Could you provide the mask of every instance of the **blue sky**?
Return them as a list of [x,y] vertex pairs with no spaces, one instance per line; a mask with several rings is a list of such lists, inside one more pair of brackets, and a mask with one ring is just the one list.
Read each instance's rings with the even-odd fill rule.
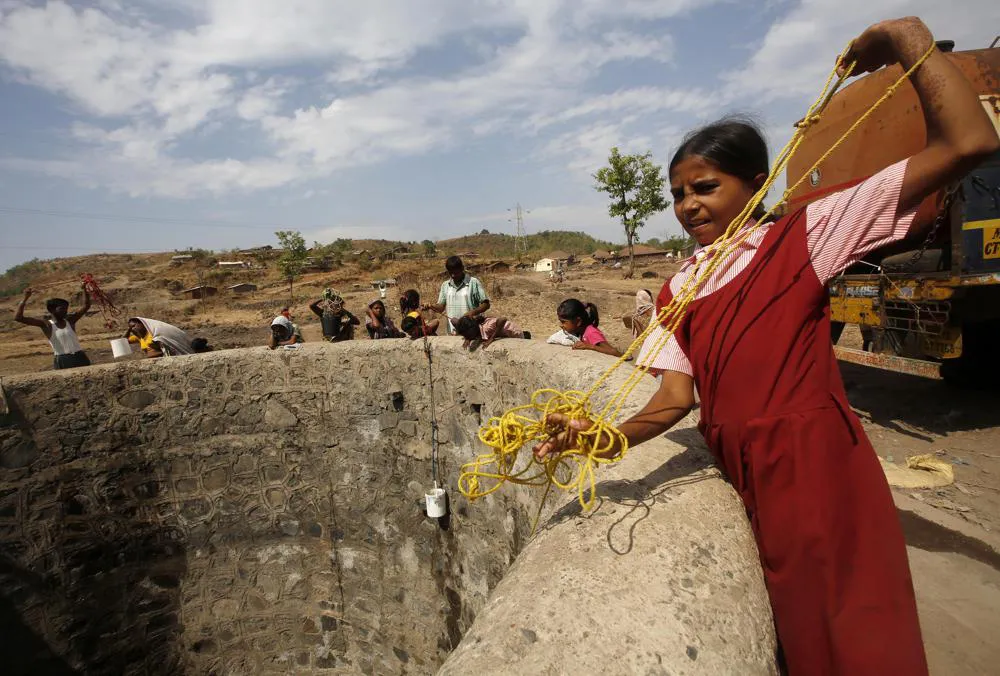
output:
[[[782,144],[844,44],[873,21],[908,14],[921,15],[939,38],[955,39],[960,50],[987,46],[1000,26],[1000,2],[981,0],[742,0],[100,0],[65,2],[0,1],[0,270],[33,257],[47,258],[101,251],[151,251],[193,247],[224,249],[272,242],[275,229],[299,229],[310,243],[342,237],[416,240],[444,238],[481,230],[512,232],[507,209],[519,202],[529,209],[527,230],[572,229],[619,241],[621,227],[610,219],[590,177],[616,144],[630,151],[650,151],[663,164],[685,131],[730,111],[756,114],[774,147]],[[669,211],[646,224],[643,239],[680,232]]]

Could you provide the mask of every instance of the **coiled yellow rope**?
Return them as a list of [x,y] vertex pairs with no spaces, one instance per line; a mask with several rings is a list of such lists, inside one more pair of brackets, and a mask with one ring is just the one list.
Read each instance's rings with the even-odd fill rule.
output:
[[[613,425],[627,398],[642,379],[654,357],[663,349],[684,318],[688,307],[696,298],[701,287],[747,237],[774,213],[818,166],[822,163],[887,100],[936,49],[934,44],[908,69],[886,91],[795,183],[785,189],[781,199],[753,224],[748,224],[767,193],[802,143],[807,129],[820,119],[820,114],[836,91],[850,75],[856,65],[852,62],[839,77],[837,72],[850,49],[850,43],[838,59],[819,96],[796,126],[793,136],[779,154],[765,182],[719,239],[706,249],[706,255],[700,256],[686,282],[668,305],[664,307],[612,366],[586,391],[561,391],[547,388],[536,391],[529,402],[490,419],[479,431],[478,437],[490,450],[462,467],[458,483],[460,492],[472,500],[491,494],[507,482],[576,490],[582,509],[589,510],[596,499],[596,467],[623,459],[628,450],[627,438]],[[557,412],[572,420],[589,420],[593,426],[576,434],[574,444],[540,461],[529,451],[522,456],[521,451],[529,444],[546,440],[555,430],[546,424],[547,416]],[[648,358],[635,369],[599,410],[592,404],[594,395],[643,343],[658,323],[665,328],[653,345]],[[622,450],[614,459],[599,456],[617,445]]]

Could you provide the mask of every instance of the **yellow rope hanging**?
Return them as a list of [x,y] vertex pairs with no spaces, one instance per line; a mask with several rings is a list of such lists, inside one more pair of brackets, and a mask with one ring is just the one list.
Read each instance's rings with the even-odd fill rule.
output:
[[[807,129],[819,120],[822,110],[857,65],[851,62],[838,77],[838,68],[842,65],[851,45],[840,55],[819,96],[808,109],[789,141],[779,153],[765,182],[719,239],[706,248],[708,254],[697,263],[685,283],[669,304],[663,308],[613,365],[586,391],[560,391],[549,388],[537,390],[529,402],[490,419],[478,432],[479,439],[491,450],[462,466],[458,487],[461,493],[472,500],[491,494],[507,482],[575,490],[582,508],[589,511],[596,499],[596,467],[623,459],[628,450],[627,438],[613,425],[626,400],[645,375],[653,359],[667,344],[703,285],[749,235],[772,215],[819,165],[823,162],[895,92],[934,51],[936,46],[932,43],[929,49],[885,91],[801,177],[784,191],[782,198],[752,225],[747,225],[760,204],[803,141]],[[577,433],[574,445],[539,462],[530,451],[522,455],[521,451],[529,444],[546,440],[554,430],[546,425],[547,416],[554,413],[565,415],[569,420],[588,420],[593,424],[588,430]],[[654,343],[644,364],[637,366],[599,411],[591,402],[595,394],[643,343],[658,323],[666,328]],[[606,458],[599,456],[615,446],[614,439],[622,451],[615,458]]]

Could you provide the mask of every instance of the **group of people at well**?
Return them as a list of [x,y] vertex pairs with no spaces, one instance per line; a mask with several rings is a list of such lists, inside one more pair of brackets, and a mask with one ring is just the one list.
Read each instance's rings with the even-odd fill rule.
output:
[[[433,337],[439,334],[462,337],[464,347],[473,350],[487,347],[499,339],[531,339],[532,335],[507,317],[490,314],[492,305],[484,286],[478,278],[467,273],[460,257],[452,256],[445,261],[447,277],[440,287],[436,302],[423,302],[417,289],[407,289],[398,299],[398,324],[393,318],[383,298],[374,298],[365,307],[362,320],[349,309],[344,298],[333,289],[327,289],[307,307],[319,320],[324,341],[337,343],[356,339],[362,323],[369,340]],[[49,316],[33,317],[25,314],[25,308],[34,292],[28,287],[15,313],[15,321],[40,328],[53,350],[53,367],[60,370],[91,365],[76,333],[77,323],[91,310],[91,296],[83,289],[84,306],[71,313],[68,300],[50,297],[45,304]],[[142,317],[130,317],[123,337],[147,358],[159,358],[213,351],[206,339],[191,336],[179,327],[159,320]],[[620,352],[610,344],[599,328],[599,313],[596,305],[571,298],[559,304],[555,312],[560,328],[547,342],[619,356]],[[268,348],[293,348],[305,342],[301,327],[294,321],[290,307],[285,307],[271,320]],[[649,321],[650,305],[636,321]]]

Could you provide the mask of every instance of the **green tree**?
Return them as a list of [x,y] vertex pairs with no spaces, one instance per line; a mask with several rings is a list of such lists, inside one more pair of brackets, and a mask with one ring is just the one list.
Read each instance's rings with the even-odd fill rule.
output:
[[433,241],[429,240],[423,240],[421,243],[424,249],[425,255],[430,257],[436,255],[436,245]]
[[686,235],[676,235],[678,236],[673,236],[664,241],[663,245],[665,249],[670,250],[682,251],[693,243],[693,238]]
[[607,166],[600,169],[593,175],[596,191],[608,193],[610,202],[608,212],[611,217],[620,219],[625,231],[629,255],[628,278],[634,274],[634,245],[638,231],[650,216],[667,208],[670,203],[663,195],[665,178],[661,176],[661,167],[653,163],[650,152],[640,155],[622,155],[617,147],[612,147]]
[[300,275],[305,265],[309,253],[304,239],[298,231],[277,231],[275,234],[283,250],[277,262],[278,267],[281,273],[289,282],[290,299],[293,299],[293,280]]
[[44,262],[37,258],[31,260],[14,266],[8,269],[0,279],[0,296],[8,296],[22,293],[31,283],[31,279],[44,273]]

